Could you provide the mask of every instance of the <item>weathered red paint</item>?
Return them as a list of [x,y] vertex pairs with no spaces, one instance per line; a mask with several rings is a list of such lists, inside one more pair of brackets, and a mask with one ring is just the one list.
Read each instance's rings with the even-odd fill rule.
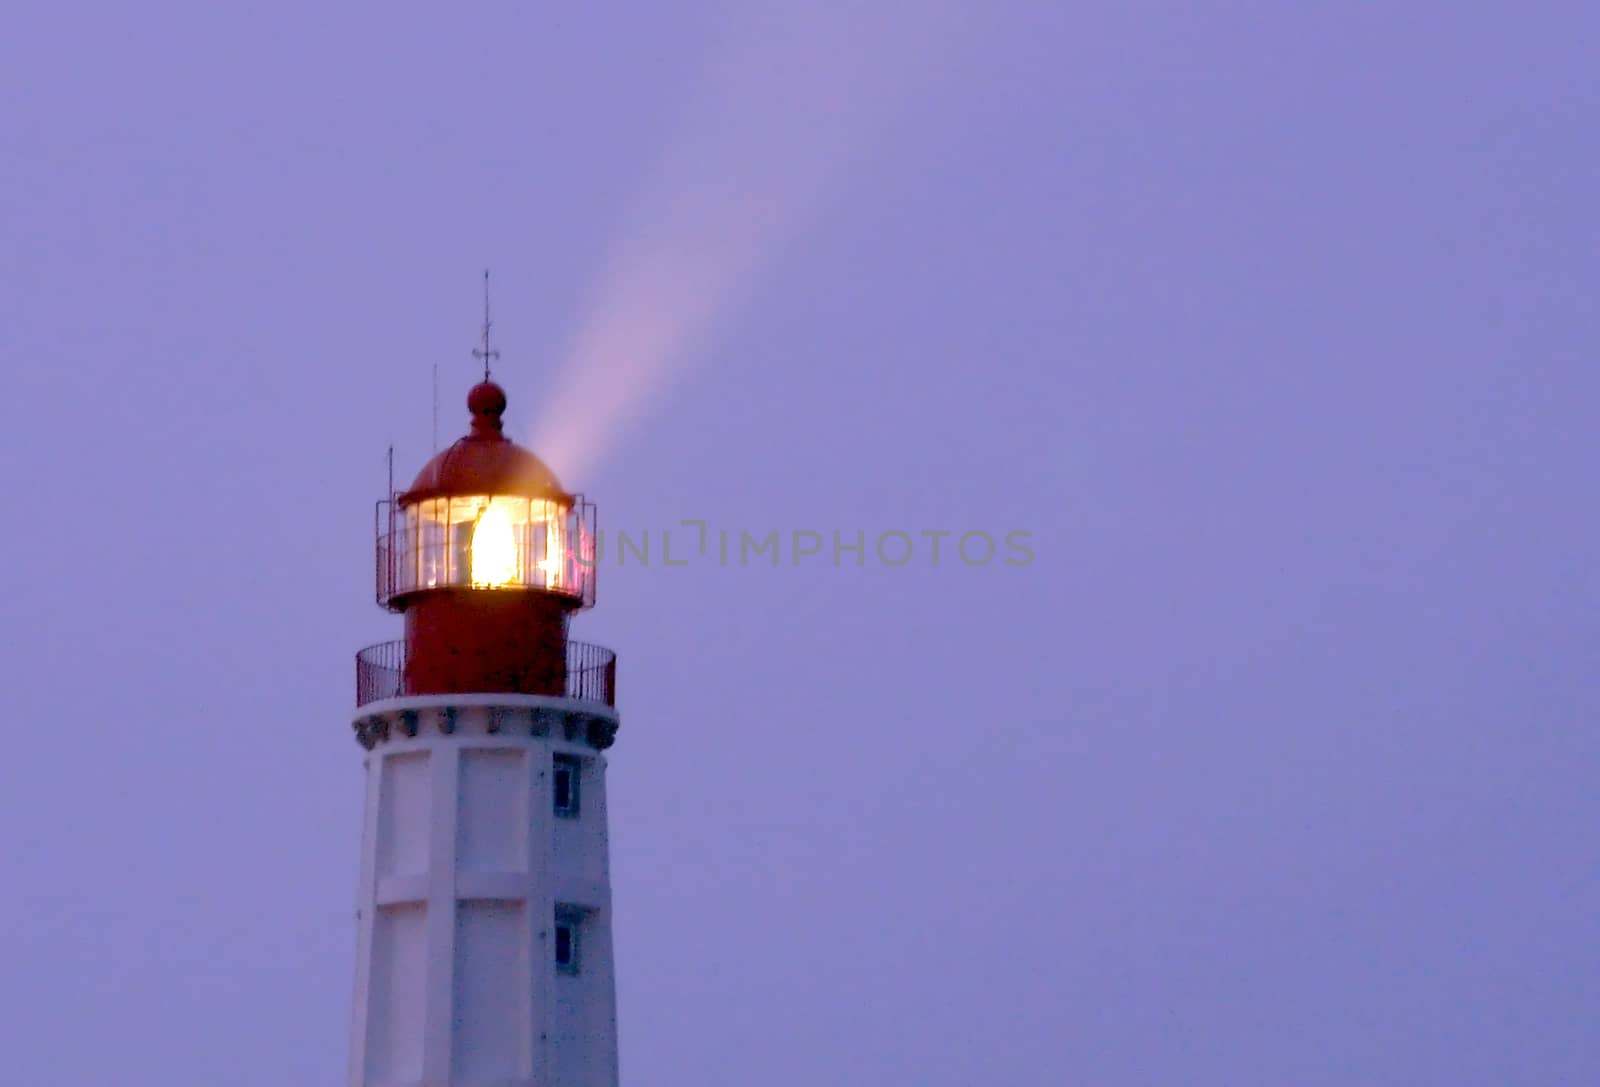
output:
[[476,693],[519,693],[561,696],[566,693],[566,630],[571,598],[539,590],[496,590],[452,588],[417,594],[405,608],[405,689],[411,694]]

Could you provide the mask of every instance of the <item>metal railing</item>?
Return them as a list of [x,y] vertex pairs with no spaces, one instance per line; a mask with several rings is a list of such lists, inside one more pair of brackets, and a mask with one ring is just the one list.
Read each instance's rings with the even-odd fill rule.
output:
[[568,641],[566,648],[566,693],[568,698],[614,706],[616,689],[616,654],[609,649],[590,643]]
[[[569,641],[566,646],[565,697],[610,706],[615,706],[616,658],[614,651],[589,643]],[[395,640],[369,646],[356,653],[356,703],[358,707],[377,701],[405,696],[416,692],[409,690],[406,678],[404,640]]]
[[368,646],[356,653],[356,698],[358,707],[374,701],[398,697],[406,693],[404,679],[405,645],[403,639]]

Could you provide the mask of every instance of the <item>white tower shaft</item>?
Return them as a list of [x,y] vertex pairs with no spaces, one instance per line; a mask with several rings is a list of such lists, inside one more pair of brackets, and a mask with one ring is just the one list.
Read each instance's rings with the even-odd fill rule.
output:
[[366,808],[358,907],[358,946],[349,1087],[617,1087],[618,1067],[603,748],[618,725],[614,710],[594,703],[531,695],[445,695],[396,698],[363,707],[356,720],[357,735],[368,748]]

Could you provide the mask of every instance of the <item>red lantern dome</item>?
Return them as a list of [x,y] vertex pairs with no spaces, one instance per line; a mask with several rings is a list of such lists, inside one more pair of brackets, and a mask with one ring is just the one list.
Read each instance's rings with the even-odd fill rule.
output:
[[471,432],[431,459],[418,474],[408,491],[398,498],[402,506],[438,496],[483,494],[555,499],[570,505],[574,497],[564,491],[553,472],[534,454],[503,436],[502,417],[507,404],[506,395],[498,384],[483,381],[469,392],[467,403],[472,416]]

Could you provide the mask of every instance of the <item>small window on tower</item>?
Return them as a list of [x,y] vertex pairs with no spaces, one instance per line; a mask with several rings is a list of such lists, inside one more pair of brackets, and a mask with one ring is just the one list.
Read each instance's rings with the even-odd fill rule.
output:
[[554,957],[557,971],[568,974],[576,974],[579,970],[579,936],[581,915],[574,911],[557,907],[555,926]]
[[569,756],[559,755],[554,757],[553,772],[554,811],[556,815],[570,818],[579,815],[579,800],[580,760]]

